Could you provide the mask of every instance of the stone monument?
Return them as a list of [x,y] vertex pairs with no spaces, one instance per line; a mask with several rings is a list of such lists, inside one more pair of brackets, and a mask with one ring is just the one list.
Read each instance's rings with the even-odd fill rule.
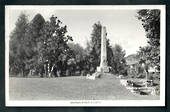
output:
[[106,39],[107,33],[106,32],[106,28],[107,27],[103,26],[101,32],[101,54],[100,61],[100,65],[101,66],[97,67],[97,72],[109,73],[107,72],[109,72],[109,68],[107,64],[107,52]]

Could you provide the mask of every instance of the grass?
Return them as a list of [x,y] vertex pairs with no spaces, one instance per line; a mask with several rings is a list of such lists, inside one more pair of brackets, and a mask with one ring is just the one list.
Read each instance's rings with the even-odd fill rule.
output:
[[74,77],[69,77],[49,78],[18,78],[10,77],[9,80],[9,92],[10,100],[158,100],[159,96],[138,95],[132,93],[123,86],[120,83],[119,79],[118,79],[113,76],[105,76],[95,80],[89,80],[82,76],[72,76]]

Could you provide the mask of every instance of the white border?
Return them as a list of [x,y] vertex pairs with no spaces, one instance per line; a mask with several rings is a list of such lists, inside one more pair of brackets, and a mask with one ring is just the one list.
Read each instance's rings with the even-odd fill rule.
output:
[[[99,6],[95,5],[85,6],[81,5],[75,6],[76,5],[62,6],[57,5],[55,6],[53,5],[49,7],[49,5],[42,6],[38,5],[30,6],[32,5],[8,5],[6,6],[5,7],[5,95],[6,103],[5,101],[6,106],[54,106],[102,106],[165,106],[165,59],[165,50],[166,52],[165,39],[166,30],[165,23],[166,19],[165,16],[165,12],[166,6],[164,5],[105,5]],[[160,34],[160,52],[161,58],[160,63],[161,67],[160,72],[160,100],[111,100],[86,100],[71,100],[65,101],[67,100],[51,101],[46,101],[48,100],[42,101],[13,101],[9,100],[9,39],[7,30],[9,26],[8,17],[9,19],[9,12],[10,10],[19,9],[34,10],[40,8],[47,8],[48,6],[48,10],[54,9],[65,10],[113,10],[124,10],[143,9],[160,9],[161,11],[161,16],[160,25],[161,23],[160,29],[161,27]]]

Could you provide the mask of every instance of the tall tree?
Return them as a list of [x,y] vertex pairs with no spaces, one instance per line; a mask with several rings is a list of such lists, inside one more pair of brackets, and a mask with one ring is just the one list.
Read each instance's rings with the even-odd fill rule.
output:
[[112,46],[111,46],[109,41],[111,40],[107,39],[106,43],[107,41],[107,47],[106,45],[107,49],[107,60],[108,66],[112,67],[110,66],[112,66],[112,63],[114,60],[113,61],[114,57],[112,49]]
[[28,56],[27,51],[30,49],[27,49],[25,45],[26,45],[26,33],[28,26],[28,20],[27,16],[23,13],[21,13],[15,25],[16,25],[13,31],[10,35],[10,39],[9,44],[10,42],[9,54],[9,58],[10,72],[16,75],[18,74],[22,74],[20,75],[24,76],[24,73],[26,64],[26,60]]
[[148,45],[150,52],[145,52],[146,57],[148,57],[149,62],[150,60],[150,65],[155,66],[157,70],[160,70],[160,10],[158,9],[150,10],[142,9],[144,10],[140,10],[136,13],[138,13],[138,19],[142,21],[143,28],[144,28],[146,32],[146,36],[148,39],[148,44],[150,45]]
[[79,72],[83,72],[81,74],[83,75],[86,68],[86,63],[87,65],[86,61],[88,60],[85,60],[87,56],[85,49],[80,45],[79,44],[69,43],[68,45],[73,52],[74,54],[74,58],[76,63],[75,67],[75,71]]
[[127,75],[126,66],[127,68],[125,57],[125,52],[120,45],[117,44],[112,48],[113,56],[111,59],[111,66],[113,71],[111,71],[115,74],[122,75]]
[[62,70],[66,68],[67,62],[66,62],[68,57],[72,55],[68,55],[70,52],[70,50],[67,44],[68,40],[71,40],[72,42],[72,37],[68,35],[66,35],[67,31],[67,25],[63,26],[61,21],[56,17],[52,15],[52,18],[51,16],[50,21],[46,21],[44,25],[42,30],[41,31],[41,35],[39,51],[39,56],[41,57],[45,67],[49,69],[45,70],[49,76],[53,70],[54,66],[55,67],[59,70]]
[[29,53],[27,53],[31,55],[28,57],[27,64],[27,68],[30,69],[34,69],[38,70],[37,67],[38,69],[40,65],[41,67],[41,63],[39,61],[38,54],[39,50],[38,52],[39,46],[39,42],[41,35],[40,31],[41,31],[45,22],[45,21],[42,15],[40,14],[36,14],[30,23],[29,23],[26,34],[27,40],[26,39],[27,43],[26,46],[29,50]]
[[95,23],[93,26],[93,30],[92,31],[90,45],[91,43],[90,48],[91,46],[90,50],[89,55],[90,53],[89,58],[90,58],[89,60],[91,64],[90,63],[91,68],[90,66],[92,72],[94,72],[94,70],[95,70],[98,65],[99,67],[100,62],[100,58],[101,46],[101,30],[102,26],[100,22],[97,22],[99,23]]

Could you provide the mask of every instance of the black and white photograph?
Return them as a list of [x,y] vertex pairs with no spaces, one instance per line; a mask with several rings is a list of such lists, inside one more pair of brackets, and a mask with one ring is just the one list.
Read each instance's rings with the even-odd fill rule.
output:
[[5,7],[5,102],[6,106],[165,106],[165,52],[166,48],[165,43],[165,36],[166,30],[165,21],[165,5],[88,5],[80,5],[78,6],[72,5],[7,5]]

